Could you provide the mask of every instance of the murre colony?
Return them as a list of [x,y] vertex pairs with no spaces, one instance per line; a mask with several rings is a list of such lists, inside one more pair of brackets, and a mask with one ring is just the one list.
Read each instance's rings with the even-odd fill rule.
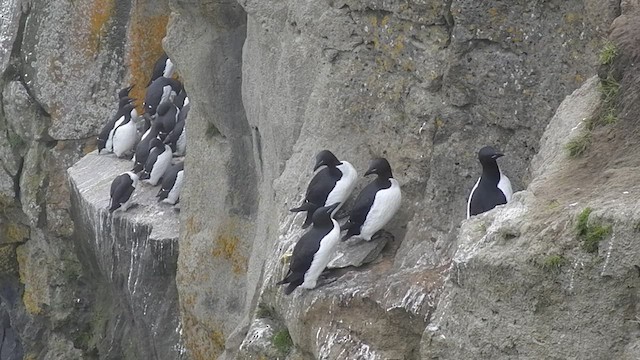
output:
[[104,126],[98,137],[98,153],[114,153],[117,158],[129,158],[133,155],[132,169],[119,175],[113,180],[110,191],[109,212],[125,211],[135,205],[133,201],[134,193],[140,182],[145,182],[153,186],[162,185],[157,197],[159,201],[173,205],[178,203],[184,175],[184,166],[181,157],[186,153],[186,135],[184,130],[189,107],[189,100],[181,82],[172,78],[174,65],[164,52],[155,64],[151,79],[147,87],[143,105],[144,115],[139,117],[135,107],[135,99],[128,96],[134,85],[123,88],[118,93],[118,107],[115,114]]
[[[303,202],[300,206],[289,210],[293,212],[307,212],[302,228],[310,227],[294,245],[292,253],[284,258],[290,258],[289,268],[283,279],[277,285],[287,284],[284,293],[289,295],[298,287],[310,289],[316,288],[320,276],[333,257],[335,248],[340,240],[345,241],[351,238],[361,239],[368,242],[374,239],[400,209],[402,200],[400,183],[393,177],[392,169],[387,159],[383,158],[373,159],[364,176],[376,174],[377,177],[362,189],[348,211],[348,219],[341,227],[335,217],[337,211],[348,199],[357,182],[357,171],[348,161],[340,161],[330,150],[322,150],[316,157],[316,162],[313,170],[317,171],[308,185]],[[500,170],[496,160],[504,155],[487,145],[479,151],[478,158],[482,167],[482,174],[472,189],[467,204],[467,218],[483,213],[511,200],[512,192],[510,181]],[[341,238],[341,232],[346,230],[345,234]]]

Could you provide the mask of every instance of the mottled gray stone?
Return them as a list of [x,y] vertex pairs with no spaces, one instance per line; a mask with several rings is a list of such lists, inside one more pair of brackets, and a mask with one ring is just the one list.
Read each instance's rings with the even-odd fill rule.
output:
[[[83,139],[98,133],[102,123],[112,115],[115,91],[123,86],[125,47],[128,41],[123,41],[126,35],[127,16],[118,16],[106,17],[101,13],[108,10],[93,1],[70,2],[66,0],[31,1],[28,19],[25,26],[20,56],[24,64],[22,78],[37,101],[51,118],[51,123],[47,130],[49,136],[56,140]],[[130,8],[129,4],[119,3],[112,13],[120,15],[127,14]]]
[[245,359],[260,359],[260,356],[266,356],[270,359],[278,359],[281,355],[273,345],[272,339],[278,329],[278,327],[274,320],[266,318],[258,318],[253,321],[239,350],[238,358]]
[[114,305],[113,311],[103,315],[124,322],[122,333],[107,335],[98,347],[104,351],[108,351],[115,356],[121,356],[128,343],[132,343],[140,357],[162,359],[178,359],[182,357],[175,279],[178,254],[178,234],[179,224],[178,215],[171,206],[157,201],[156,194],[160,188],[141,183],[133,194],[133,202],[138,205],[123,213],[119,211],[112,214],[108,212],[110,186],[113,179],[121,173],[131,169],[132,162],[109,155],[99,155],[94,151],[83,158],[68,170],[71,187],[72,213],[75,224],[75,243],[85,256],[81,259],[85,265],[93,269],[94,281],[106,287],[109,299],[121,299],[114,304],[121,304],[122,308]]
[[22,11],[22,6],[23,0],[4,0],[0,9],[0,74],[4,73],[9,63],[14,42],[18,33],[20,18]]
[[39,141],[46,140],[47,118],[46,116],[31,97],[22,83],[17,81],[11,81],[6,84],[2,94],[5,104],[4,109],[4,113],[9,131],[21,138],[23,142],[28,144],[33,141]]
[[343,268],[351,266],[358,267],[374,261],[380,254],[389,241],[393,241],[393,238],[391,234],[385,232],[382,236],[378,236],[369,241],[364,241],[360,239],[349,240],[344,242],[340,242],[336,247],[333,258],[327,266],[327,268]]

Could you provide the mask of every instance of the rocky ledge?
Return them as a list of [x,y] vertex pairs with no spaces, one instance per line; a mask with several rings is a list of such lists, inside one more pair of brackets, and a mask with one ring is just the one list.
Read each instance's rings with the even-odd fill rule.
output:
[[[94,317],[110,324],[102,329],[95,325],[92,334],[104,336],[98,348],[101,353],[121,356],[134,355],[138,358],[157,359],[180,359],[184,354],[184,349],[181,345],[181,329],[178,313],[178,299],[175,280],[178,252],[178,240],[179,226],[178,211],[171,206],[157,202],[156,194],[159,188],[141,182],[134,194],[133,200],[136,206],[124,213],[119,211],[111,214],[107,211],[111,181],[120,173],[130,170],[132,163],[109,155],[99,155],[94,151],[83,158],[68,170],[71,191],[72,211],[75,222],[75,240],[86,266],[92,273],[91,277],[102,295],[92,299],[79,299],[94,308]],[[106,334],[98,334],[108,328],[116,330]]]

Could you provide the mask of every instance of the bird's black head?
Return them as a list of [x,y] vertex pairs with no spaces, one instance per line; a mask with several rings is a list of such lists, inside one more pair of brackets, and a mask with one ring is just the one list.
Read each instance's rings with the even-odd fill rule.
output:
[[166,101],[160,104],[159,104],[156,110],[158,116],[162,116],[166,114],[169,110],[172,105],[170,102]]
[[481,148],[479,152],[478,153],[478,158],[481,164],[488,164],[495,163],[497,159],[503,156],[504,156],[504,154],[497,152],[493,147],[489,146],[484,146],[486,147]]
[[381,177],[388,178],[392,178],[392,171],[389,162],[384,158],[376,158],[378,159],[373,159],[370,163],[369,169],[365,172],[364,176],[372,174],[376,174]]
[[312,219],[314,226],[321,226],[333,223],[332,222],[331,217],[333,211],[341,204],[338,202],[333,204],[319,208],[314,212]]
[[316,163],[314,167],[314,171],[315,171],[320,167],[324,165],[331,167],[334,167],[341,164],[341,163],[331,151],[327,150],[323,150],[317,154],[316,157]]
[[128,96],[130,92],[135,85],[134,83],[133,85],[124,88],[120,90],[119,89],[118,96],[121,99]]

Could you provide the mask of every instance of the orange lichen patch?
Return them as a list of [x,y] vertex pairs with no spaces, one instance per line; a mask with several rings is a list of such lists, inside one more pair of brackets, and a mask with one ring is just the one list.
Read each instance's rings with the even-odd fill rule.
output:
[[245,274],[247,270],[247,258],[241,254],[239,247],[241,240],[237,233],[237,226],[235,222],[231,221],[228,221],[221,226],[215,239],[215,246],[212,252],[212,257],[222,258],[228,260],[231,264],[233,273],[237,275]]
[[189,216],[186,221],[185,226],[185,236],[188,238],[192,236],[200,231],[200,226],[194,216]]
[[115,0],[94,0],[92,8],[90,12],[89,34],[87,46],[87,50],[93,53],[97,52],[99,48],[101,38],[107,32],[107,24],[114,13],[115,5]]
[[190,353],[191,357],[195,360],[204,360],[215,359],[224,351],[225,339],[224,333],[214,324],[213,329],[209,326],[203,324],[194,316],[190,313],[186,312],[183,317],[183,321],[185,332],[185,344]]
[[138,99],[138,112],[142,114],[142,101],[144,98],[146,87],[152,73],[154,64],[163,52],[162,44],[162,40],[166,34],[166,29],[169,17],[168,13],[151,16],[146,15],[144,2],[137,2],[132,11],[129,33],[129,63],[131,74],[131,83],[136,85],[131,92],[132,97]]

